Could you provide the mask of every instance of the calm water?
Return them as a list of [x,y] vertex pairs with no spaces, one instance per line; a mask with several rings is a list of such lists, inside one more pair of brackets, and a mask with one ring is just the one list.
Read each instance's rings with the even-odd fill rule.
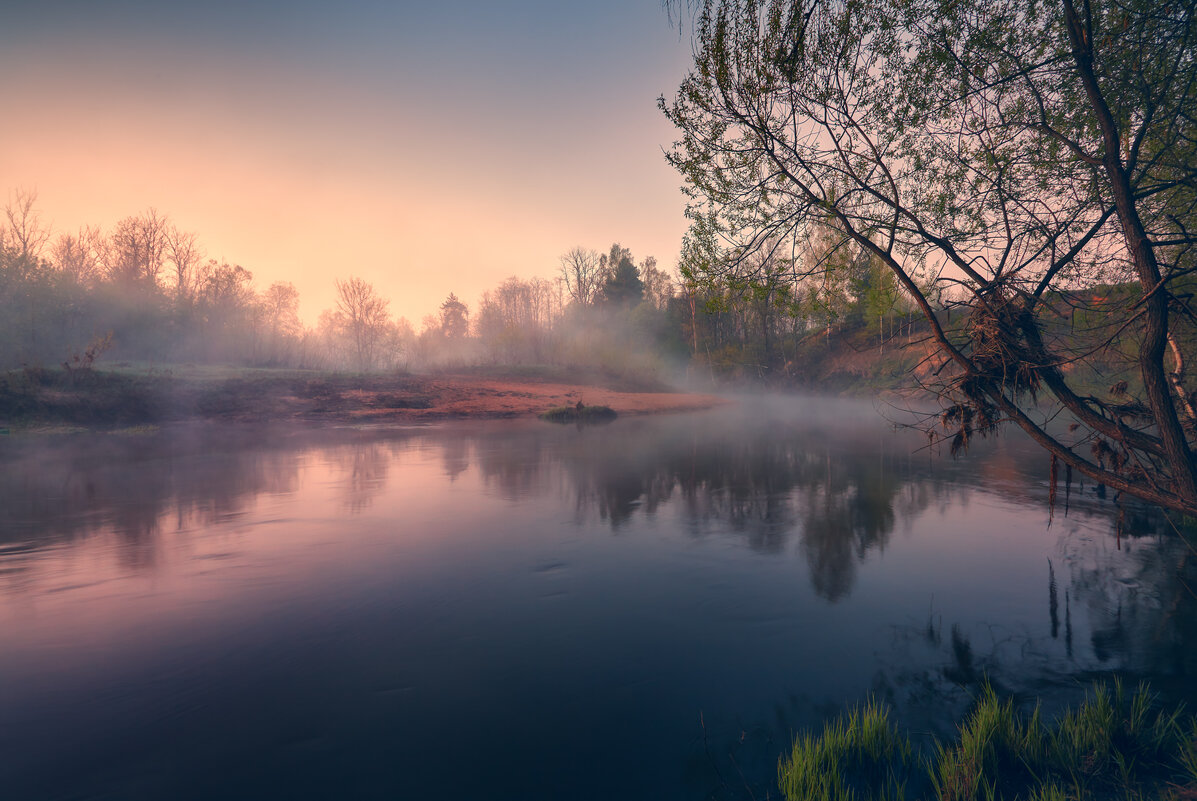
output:
[[868,404],[791,399],[691,415],[624,420],[596,429],[513,422],[395,430],[213,431],[0,440],[0,795],[7,799],[307,799],[685,799],[765,797],[792,735],[873,694],[890,701],[902,722],[921,735],[946,733],[985,673],[1007,692],[1044,695],[1049,705],[1075,701],[1082,683],[1112,671],[1147,678],[1168,697],[1186,698],[1194,667],[1197,575],[1165,520],[1076,483],[1048,510],[1048,458],[1016,438],[1001,438],[956,461],[893,429]]

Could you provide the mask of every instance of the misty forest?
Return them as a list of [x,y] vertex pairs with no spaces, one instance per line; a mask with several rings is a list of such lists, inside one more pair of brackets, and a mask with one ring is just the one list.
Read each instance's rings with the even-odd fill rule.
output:
[[[314,76],[348,71],[367,108],[420,108],[446,187],[462,180],[437,140],[478,145],[477,197],[507,127],[532,126],[539,166],[510,151],[526,182],[577,171],[577,191],[550,197],[501,178],[494,213],[531,201],[526,220],[597,201],[613,211],[530,247],[519,275],[483,282],[446,241],[438,258],[395,238],[385,282],[351,260],[261,267],[149,196],[79,224],[68,185],[1,165],[0,259],[0,783],[16,798],[571,798],[1013,801],[1197,798],[1197,229],[1197,2],[1113,0],[666,0],[636,24],[664,37],[628,56],[639,70],[569,71],[604,41],[588,32],[566,56],[515,23],[529,14],[557,44],[631,10],[474,12],[464,32],[529,61],[472,51],[437,15],[356,7],[317,26],[297,11],[287,28],[248,18]],[[667,171],[681,221],[666,252],[643,251],[643,169],[629,167],[608,199],[602,173],[646,148]],[[371,78],[402,49],[369,45],[388,25],[449,46],[419,53],[442,70],[386,89]],[[459,105],[436,105],[481,74],[493,93],[494,141],[451,132]],[[506,245],[462,201],[437,208],[466,248],[478,237],[504,266]],[[579,129],[557,81],[595,81],[595,139]],[[607,97],[636,97],[668,140],[606,109]],[[180,10],[146,26],[191,22],[200,52],[238,49]],[[252,119],[280,141],[303,139],[284,112],[255,104]],[[516,92],[521,81],[558,90],[556,116]],[[375,137],[342,138],[337,147],[387,165]],[[37,37],[59,29],[32,10],[9,20]],[[399,313],[433,286],[440,295],[418,321]],[[332,158],[312,171],[313,187],[345,166]],[[587,157],[554,161],[572,135]],[[646,103],[648,77],[674,87]]]
[[915,310],[881,266],[855,254],[815,282],[801,265],[815,265],[839,246],[828,228],[795,259],[767,258],[755,267],[760,273],[717,282],[661,269],[652,255],[639,261],[617,242],[604,252],[576,245],[539,276],[509,279],[483,292],[472,306],[452,292],[416,326],[389,311],[390,301],[366,281],[350,275],[331,278],[337,297],[335,307],[321,311],[316,326],[304,326],[299,315],[300,294],[289,281],[257,286],[250,268],[207,258],[200,235],[182,230],[156,208],[124,218],[110,232],[89,226],[70,233],[55,233],[39,212],[35,190],[11,190],[0,235],[5,368],[73,368],[126,362],[144,365],[197,364],[353,372],[384,372],[489,365],[580,365],[634,373],[665,374],[678,369],[697,371],[711,380],[797,386],[810,377],[798,361],[846,337],[859,348],[897,351],[915,320]]

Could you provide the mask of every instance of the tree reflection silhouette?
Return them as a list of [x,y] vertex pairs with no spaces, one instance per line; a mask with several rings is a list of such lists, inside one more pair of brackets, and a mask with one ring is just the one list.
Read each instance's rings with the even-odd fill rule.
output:
[[[860,420],[807,420],[747,414],[624,420],[596,430],[525,425],[397,431],[307,432],[280,438],[264,432],[231,431],[214,439],[210,431],[121,438],[92,438],[7,453],[0,463],[0,541],[46,543],[105,530],[123,538],[122,558],[132,570],[151,569],[161,532],[201,527],[234,516],[259,493],[297,490],[302,461],[312,457],[333,468],[347,510],[359,514],[387,489],[391,464],[417,446],[439,453],[445,476],[454,481],[475,464],[482,480],[506,500],[558,495],[572,499],[575,524],[601,523],[622,532],[637,515],[653,516],[667,505],[683,531],[694,537],[731,536],[761,554],[781,554],[794,546],[806,562],[814,593],[833,604],[851,595],[860,564],[886,546],[895,529],[930,506],[967,491],[970,482],[999,486],[1019,499],[1038,500],[1033,494],[1042,484],[1034,466],[1009,454],[981,461],[982,467],[910,457],[921,441]],[[1143,625],[1129,627],[1114,616],[1097,635],[1099,650],[1116,650]],[[1072,605],[1088,603],[1087,582],[1074,577],[1067,601]],[[1144,524],[1129,508],[1126,528],[1142,531]],[[1074,497],[1073,510],[1084,505],[1098,501]],[[1156,583],[1171,594],[1181,588]]]
[[385,490],[390,462],[393,456],[386,443],[373,440],[354,441],[347,446],[329,449],[327,459],[341,477],[339,483],[345,507],[352,514],[360,513],[370,506],[373,500]]
[[923,509],[949,485],[933,482],[905,494],[902,489],[915,479],[909,438],[871,434],[858,443],[830,439],[843,435],[799,426],[749,420],[710,429],[683,418],[671,421],[635,421],[598,430],[523,430],[517,435],[503,435],[476,448],[481,474],[506,497],[514,500],[563,487],[574,496],[577,523],[598,519],[619,531],[637,514],[653,515],[662,505],[677,499],[686,528],[696,537],[718,530],[741,536],[749,548],[762,553],[781,553],[797,532],[816,593],[834,603],[851,593],[857,565],[874,549],[883,548],[897,521],[896,503],[910,516]]

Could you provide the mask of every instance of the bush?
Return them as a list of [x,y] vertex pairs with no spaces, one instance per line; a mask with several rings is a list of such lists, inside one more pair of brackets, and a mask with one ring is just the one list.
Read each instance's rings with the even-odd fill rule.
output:
[[565,406],[555,407],[540,414],[540,418],[549,422],[562,423],[576,422],[581,423],[597,423],[610,422],[617,417],[616,412],[607,406],[594,405],[592,406],[582,406],[579,410],[578,406]]

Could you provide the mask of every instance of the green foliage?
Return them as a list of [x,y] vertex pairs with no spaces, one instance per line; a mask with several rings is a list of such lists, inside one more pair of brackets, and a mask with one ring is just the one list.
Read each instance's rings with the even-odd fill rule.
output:
[[[672,100],[659,103],[679,134],[668,158],[684,178],[692,227],[683,261],[694,292],[711,297],[713,312],[737,314],[738,293],[760,275],[759,255],[794,251],[794,296],[808,324],[887,327],[888,310],[903,297],[916,304],[928,323],[936,370],[926,377],[945,408],[967,408],[979,418],[1015,421],[1058,457],[1104,484],[1174,509],[1197,510],[1197,478],[1192,459],[1197,418],[1184,366],[1193,362],[1193,336],[1169,336],[1192,327],[1189,294],[1183,286],[1197,259],[1197,166],[1191,122],[1197,115],[1197,49],[1191,5],[1128,2],[1044,3],[1019,0],[878,0],[865,3],[794,0],[702,0],[696,4],[694,64]],[[1094,330],[1084,343],[1072,331],[1044,330],[1046,297],[1089,292],[1102,284],[1139,284],[1142,303],[1092,307]],[[1072,382],[1077,364],[1084,375],[1128,366],[1143,374],[1140,385],[1129,380],[1115,403]],[[1084,428],[1075,438],[1053,438],[1022,412],[1047,400]],[[1110,439],[1123,455],[1116,466],[1078,455],[1075,441]],[[963,312],[946,326],[935,315],[945,300]],[[718,330],[711,350],[731,339]]]

